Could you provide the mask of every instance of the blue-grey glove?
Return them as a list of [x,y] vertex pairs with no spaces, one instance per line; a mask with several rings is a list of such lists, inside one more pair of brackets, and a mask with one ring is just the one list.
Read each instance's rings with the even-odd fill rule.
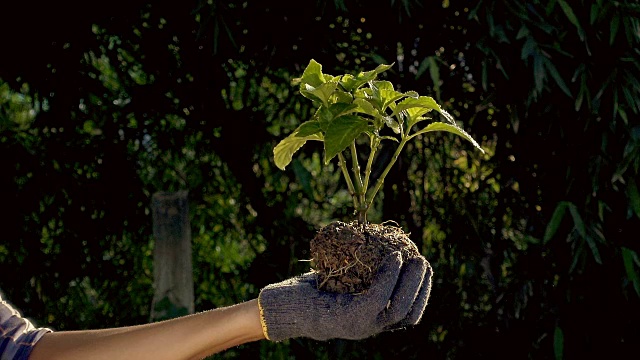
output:
[[318,340],[337,338],[357,340],[366,338],[384,331],[417,324],[421,318],[429,296],[431,287],[431,267],[423,256],[410,259],[403,263],[400,253],[396,251],[385,259],[369,289],[359,294],[340,294],[321,291],[317,289],[317,276],[312,272],[278,283],[269,285],[261,290],[258,298],[264,335],[268,340],[277,341],[297,337],[306,337]]

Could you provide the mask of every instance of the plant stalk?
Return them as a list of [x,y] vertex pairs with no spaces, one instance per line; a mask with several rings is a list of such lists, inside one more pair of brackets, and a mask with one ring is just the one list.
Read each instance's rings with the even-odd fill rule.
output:
[[383,172],[377,181],[372,193],[369,199],[366,203],[365,207],[368,208],[370,207],[377,193],[380,189],[384,183],[384,179],[395,163],[401,151],[408,140],[405,138],[401,140],[401,141],[393,155],[391,160],[384,170]]
[[365,189],[365,193],[368,190],[371,171],[372,166],[373,162],[377,149],[379,145],[379,140],[375,139],[374,139],[372,140],[371,141],[371,148],[367,164],[365,170],[365,176],[363,188]]
[[354,186],[348,171],[345,159],[341,151],[338,155],[339,160],[338,164],[341,169],[346,182],[348,190],[353,200],[354,207],[356,211],[359,209],[358,197],[354,188]]
[[355,179],[355,183],[356,193],[358,197],[358,202],[360,206],[356,210],[358,214],[357,219],[360,224],[366,223],[366,212],[367,208],[364,206],[366,203],[366,189],[363,185],[362,177],[359,164],[357,151],[355,143],[355,139],[350,145],[352,161],[352,171]]

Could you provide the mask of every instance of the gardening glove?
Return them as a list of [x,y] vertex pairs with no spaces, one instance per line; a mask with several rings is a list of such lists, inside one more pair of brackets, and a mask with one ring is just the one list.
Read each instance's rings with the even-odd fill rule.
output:
[[264,335],[268,340],[279,341],[296,337],[306,337],[318,340],[326,340],[334,338],[357,340],[367,338],[383,331],[416,324],[420,320],[430,292],[431,276],[430,266],[423,257],[413,258],[404,263],[399,252],[395,252],[385,259],[379,269],[370,288],[361,294],[342,294],[322,291],[318,290],[316,274],[312,272],[278,283],[269,285],[261,290],[258,301]]

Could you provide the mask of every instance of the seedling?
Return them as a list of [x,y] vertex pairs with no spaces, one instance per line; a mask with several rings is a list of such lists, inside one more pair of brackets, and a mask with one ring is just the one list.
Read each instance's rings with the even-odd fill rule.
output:
[[[299,80],[300,93],[317,105],[317,110],[310,120],[306,121],[274,148],[274,158],[276,166],[283,170],[291,161],[294,154],[308,141],[322,141],[324,145],[324,161],[325,165],[337,156],[339,165],[352,198],[358,222],[367,223],[367,214],[388,173],[407,143],[418,135],[435,131],[444,131],[456,134],[470,141],[475,147],[484,152],[475,140],[460,127],[456,123],[452,116],[442,109],[432,97],[421,96],[413,90],[403,93],[395,90],[391,82],[375,80],[379,74],[389,69],[393,65],[380,65],[373,71],[361,72],[355,76],[348,74],[334,76],[322,73],[322,66],[312,59]],[[396,150],[374,185],[370,187],[372,165],[383,141],[392,141],[397,143]],[[363,173],[358,160],[357,138],[366,135],[369,146],[368,160]],[[432,122],[419,129],[416,125],[432,119],[428,114],[435,111],[443,116],[446,122]],[[344,155],[345,150],[351,152],[351,174]],[[389,127],[394,135],[380,135],[384,127]]]
[[[388,235],[386,230],[374,231],[372,226],[367,223],[367,213],[370,209],[389,172],[407,143],[419,135],[436,131],[444,131],[458,135],[471,142],[475,147],[484,152],[477,142],[458,125],[450,114],[440,107],[432,97],[420,96],[416,91],[398,92],[390,81],[377,80],[378,75],[389,69],[393,65],[380,65],[372,71],[361,72],[356,75],[346,74],[335,76],[322,73],[322,65],[312,59],[298,80],[300,93],[313,102],[317,109],[311,118],[303,123],[288,136],[279,142],[274,149],[274,158],[276,166],[283,170],[291,161],[294,154],[308,141],[321,141],[324,145],[324,160],[325,166],[336,157],[352,198],[358,227],[362,230],[345,258],[311,250],[317,265],[321,263],[327,265],[325,274],[321,271],[322,285],[331,278],[351,272],[358,263],[363,264],[362,270],[356,270],[358,277],[364,272],[371,273],[374,263],[363,262],[362,249],[372,232],[376,232],[376,241]],[[375,183],[371,179],[372,167],[383,141],[396,143],[396,150]],[[342,242],[349,242],[354,236],[344,236],[337,234],[348,224],[340,223],[320,231],[318,235],[340,237]],[[368,157],[363,171],[359,162],[359,153],[363,146],[368,143]],[[337,281],[349,284],[344,292],[358,291],[361,287],[352,285],[361,281],[352,279]],[[436,112],[443,116],[444,121],[434,121],[430,115]],[[351,161],[351,172],[347,163],[347,156]],[[335,261],[341,264],[325,264]]]

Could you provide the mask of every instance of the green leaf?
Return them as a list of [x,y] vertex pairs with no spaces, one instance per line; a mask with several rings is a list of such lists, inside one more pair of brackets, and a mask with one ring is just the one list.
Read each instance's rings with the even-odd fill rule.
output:
[[344,103],[349,104],[353,102],[353,95],[347,92],[337,89],[331,94],[331,95],[328,101],[329,104],[340,103]]
[[598,17],[598,16],[600,13],[600,7],[597,3],[593,3],[595,4],[592,4],[590,14],[590,24],[593,25]]
[[476,141],[468,134],[462,129],[454,125],[440,122],[435,122],[428,125],[424,128],[412,134],[409,138],[412,138],[420,134],[435,131],[443,131],[455,134],[460,136],[471,142],[474,146],[484,153],[484,151]]
[[296,160],[292,161],[292,165],[294,173],[296,178],[296,182],[301,185],[302,188],[306,194],[309,199],[314,199],[314,194],[313,189],[311,185],[312,174],[304,167],[300,161],[296,159]]
[[363,93],[371,95],[368,99],[373,106],[381,112],[384,112],[387,100],[395,94],[399,93],[394,90],[394,88],[392,83],[388,81],[373,81],[369,83],[370,85],[370,92]]
[[615,14],[611,20],[610,29],[610,45],[613,45],[614,42],[619,28],[620,22],[620,18],[618,14]]
[[321,83],[318,87],[314,87],[309,84],[301,84],[300,89],[300,93],[304,96],[314,101],[320,101],[323,105],[328,106],[328,101],[331,96],[336,89],[338,83],[334,82]]
[[580,236],[585,239],[587,238],[587,234],[585,225],[579,213],[577,208],[574,204],[569,202],[567,205],[571,215],[574,222],[574,225]]
[[410,129],[414,124],[418,122],[418,117],[432,110],[435,110],[442,114],[442,110],[436,101],[431,97],[425,96],[421,96],[417,98],[409,98],[405,99],[399,103],[397,105],[394,109],[392,116],[398,116],[401,112],[406,111],[406,115],[409,117],[408,128]]
[[555,359],[557,360],[561,360],[563,359],[564,347],[564,337],[562,329],[558,326],[555,327],[554,336],[554,351]]
[[326,82],[324,76],[322,72],[322,66],[314,60],[312,58],[309,63],[305,69],[301,78],[301,87],[306,84],[310,85],[314,88],[316,88],[322,84]]
[[632,178],[627,185],[627,194],[629,202],[631,208],[638,218],[640,218],[640,195],[636,183]]
[[300,125],[294,132],[298,137],[304,137],[316,134],[320,132],[321,132],[320,124],[319,121],[311,120]]
[[383,119],[386,125],[393,130],[396,134],[400,134],[402,130],[400,124],[392,117],[388,116],[384,116]]
[[317,111],[315,115],[314,114],[314,118],[317,118],[319,125],[322,130],[322,131],[327,132],[326,131],[333,120],[334,118],[333,114],[329,109],[328,107],[322,106],[317,110]]
[[566,94],[570,97],[572,97],[572,95],[569,89],[564,81],[560,75],[557,69],[553,63],[549,60],[545,58],[544,64],[547,69],[557,84],[563,91]]
[[598,264],[602,264],[601,257],[599,251],[595,242],[594,238],[587,233],[586,227],[581,216],[580,215],[576,206],[572,203],[567,203],[567,206],[573,219],[575,228],[578,233],[582,239],[586,241],[595,259]]
[[[293,154],[299,150],[308,140],[322,140],[323,138],[317,121],[313,121],[306,122],[300,125],[294,132],[284,139],[279,142],[273,150],[274,156],[274,161],[277,167],[283,170],[291,162]],[[304,134],[304,136],[300,136],[300,134]]]
[[367,120],[355,115],[344,115],[332,121],[327,128],[324,137],[325,159],[325,164],[327,164],[339,153],[348,147],[357,137],[368,129],[369,123]]
[[563,0],[557,0],[560,6],[567,17],[572,24],[577,28],[579,36],[582,41],[584,41],[584,32],[579,22],[577,17],[570,6]]
[[381,117],[381,116],[380,112],[376,110],[370,102],[366,100],[361,98],[356,98],[358,99],[353,100],[353,104],[357,105],[355,112],[361,113],[372,116],[372,117],[377,118]]
[[357,104],[349,103],[344,103],[340,102],[342,103],[336,103],[331,105],[329,108],[334,118],[354,112],[358,109],[358,105]]
[[536,93],[541,95],[544,85],[544,81],[546,77],[544,73],[544,61],[542,55],[534,55],[533,59],[534,81]]
[[559,202],[545,230],[545,233],[543,239],[543,244],[546,244],[554,236],[558,229],[565,214],[565,212],[568,202]]
[[639,297],[640,295],[640,277],[638,273],[635,268],[633,260],[638,258],[637,254],[632,250],[622,246],[622,251],[623,261],[626,273],[629,280],[633,285],[636,292]]
[[344,75],[340,81],[340,85],[346,90],[351,92],[357,89],[363,85],[367,83],[376,79],[379,74],[387,70],[394,65],[387,65],[381,64],[371,71],[361,72],[354,77],[353,75]]

